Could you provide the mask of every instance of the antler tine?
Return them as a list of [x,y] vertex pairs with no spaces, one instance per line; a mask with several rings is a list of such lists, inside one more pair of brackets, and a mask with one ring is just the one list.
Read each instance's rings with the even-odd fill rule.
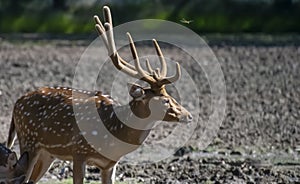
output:
[[97,15],[95,15],[94,18],[96,24],[95,27],[99,35],[102,39],[107,49],[109,50],[107,38],[106,34],[105,29],[102,23]]
[[107,32],[107,36],[108,44],[109,45],[111,49],[109,54],[111,54],[115,55],[116,53],[116,48],[114,40],[113,30],[112,19],[111,13],[109,7],[105,6],[103,7],[104,21],[105,19],[104,27]]
[[130,47],[134,61],[136,71],[138,72],[138,76],[142,78],[142,80],[146,81],[147,82],[151,82],[149,83],[153,82],[153,80],[149,75],[149,74],[145,73],[147,72],[143,70],[140,64],[139,58],[137,54],[136,48],[132,38],[129,32],[127,32],[128,39],[130,44]]
[[[157,68],[152,72],[152,74],[154,78],[157,82],[157,83],[161,83],[160,82],[162,79],[160,75],[160,70],[161,69]],[[161,86],[163,85],[158,85]]]
[[104,6],[103,9],[104,20],[105,22],[110,24],[111,26],[112,27],[113,27],[112,20],[111,11],[110,13],[110,8],[108,6]]
[[163,85],[173,83],[178,80],[181,76],[181,71],[180,66],[178,62],[176,62],[176,72],[173,76],[164,78],[160,81],[160,84]]
[[101,21],[97,15],[94,15],[94,20],[97,26],[98,24],[101,31],[101,34],[105,32],[105,29]]
[[114,40],[113,31],[112,27],[110,23],[106,22],[104,25],[104,26],[106,30],[107,35],[108,45],[110,49],[109,50],[109,55],[114,55],[118,52],[116,52],[116,48]]
[[163,77],[161,78],[166,77],[167,72],[167,68],[165,59],[163,55],[159,45],[155,39],[151,40],[153,41],[157,54],[159,57],[159,58],[161,65],[161,71],[160,76]]
[[124,65],[133,70],[135,70],[135,67],[129,63],[124,60],[123,58],[119,57],[119,61]]
[[153,72],[153,70],[150,64],[149,59],[146,59],[146,66],[148,70],[148,71],[151,75]]
[[161,78],[160,68],[156,68],[155,71],[155,72],[160,80],[162,77]]

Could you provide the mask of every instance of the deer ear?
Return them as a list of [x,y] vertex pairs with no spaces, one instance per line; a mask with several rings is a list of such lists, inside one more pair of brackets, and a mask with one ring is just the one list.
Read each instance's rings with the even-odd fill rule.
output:
[[9,169],[13,169],[13,168],[17,162],[17,157],[15,152],[10,152],[12,153],[9,153],[8,157],[7,162]]
[[131,83],[127,83],[127,85],[129,92],[130,96],[134,98],[138,98],[142,96],[142,94],[143,96],[145,92],[143,88],[144,87],[142,87],[137,84]]
[[21,156],[17,162],[16,169],[17,169],[21,170],[26,171],[27,167],[28,167],[28,163],[29,157],[28,152],[24,152]]

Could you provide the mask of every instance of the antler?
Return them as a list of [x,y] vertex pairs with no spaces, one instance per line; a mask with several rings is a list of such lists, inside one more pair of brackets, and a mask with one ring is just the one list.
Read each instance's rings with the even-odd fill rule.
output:
[[166,84],[172,83],[179,79],[181,75],[180,67],[179,63],[176,63],[176,71],[175,75],[170,77],[166,77],[167,71],[167,65],[165,59],[157,42],[154,38],[153,43],[160,61],[161,65],[161,70],[158,68],[155,70],[152,69],[148,59],[146,60],[146,64],[148,71],[146,71],[141,67],[138,55],[136,49],[135,45],[131,36],[129,32],[127,35],[129,42],[131,51],[134,61],[134,65],[132,65],[120,57],[116,49],[113,32],[112,16],[109,7],[105,6],[103,7],[104,17],[104,25],[96,14],[94,17],[96,30],[97,30],[99,35],[102,39],[108,51],[108,53],[114,65],[117,69],[122,71],[130,76],[144,81],[150,84],[151,88],[160,88]]

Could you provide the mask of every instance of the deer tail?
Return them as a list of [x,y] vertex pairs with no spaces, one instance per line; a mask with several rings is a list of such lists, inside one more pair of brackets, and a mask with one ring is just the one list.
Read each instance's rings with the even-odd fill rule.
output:
[[7,146],[10,150],[13,145],[16,138],[16,134],[15,127],[14,118],[12,118],[10,127],[7,141]]

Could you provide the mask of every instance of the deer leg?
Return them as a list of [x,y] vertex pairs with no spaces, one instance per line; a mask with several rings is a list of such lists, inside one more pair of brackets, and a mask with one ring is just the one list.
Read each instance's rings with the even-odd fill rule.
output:
[[75,156],[77,157],[73,157],[73,184],[83,184],[83,183],[85,172],[86,163],[85,160],[80,158],[80,156]]
[[115,180],[115,175],[116,167],[117,163],[114,167],[107,169],[102,169],[101,172],[101,176],[102,184],[114,184]]
[[46,153],[42,154],[41,154],[37,160],[37,161],[32,172],[30,179],[31,182],[35,183],[40,180],[40,179],[44,174],[44,173],[48,171],[49,167],[50,167],[54,160],[54,158],[50,155]]
[[41,153],[38,152],[28,152],[29,156],[29,158],[28,163],[29,163],[27,172],[26,173],[26,177],[24,181],[29,181],[30,177],[32,173],[38,158],[39,158],[39,154]]

